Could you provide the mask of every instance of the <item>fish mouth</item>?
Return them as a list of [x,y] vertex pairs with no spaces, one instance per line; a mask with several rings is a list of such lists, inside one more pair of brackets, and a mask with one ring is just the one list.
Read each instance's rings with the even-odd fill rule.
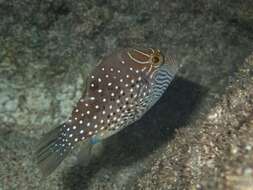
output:
[[179,64],[176,59],[175,56],[167,55],[169,56],[165,56],[164,64],[161,65],[160,69],[164,69],[168,71],[171,75],[175,76],[178,71],[182,66],[182,64]]

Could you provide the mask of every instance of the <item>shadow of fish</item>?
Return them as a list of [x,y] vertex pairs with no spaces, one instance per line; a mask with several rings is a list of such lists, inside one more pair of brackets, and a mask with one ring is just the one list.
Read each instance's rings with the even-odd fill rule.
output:
[[172,56],[166,56],[166,61],[159,49],[140,49],[126,48],[118,51],[108,56],[104,57],[89,76],[87,80],[87,86],[85,91],[77,104],[74,108],[71,115],[67,121],[58,127],[46,134],[40,141],[37,147],[36,158],[40,169],[45,177],[52,173],[67,155],[75,146],[79,141],[86,141],[94,144],[116,133],[142,117],[159,99],[165,91],[174,77],[179,67]]

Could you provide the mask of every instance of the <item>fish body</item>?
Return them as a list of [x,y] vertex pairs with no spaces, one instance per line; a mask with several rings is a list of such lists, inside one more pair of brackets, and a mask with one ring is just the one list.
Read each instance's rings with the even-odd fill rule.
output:
[[123,49],[103,58],[88,77],[86,89],[78,102],[74,108],[71,115],[67,121],[57,128],[48,133],[41,140],[36,151],[36,155],[39,166],[45,176],[49,175],[61,162],[69,152],[79,141],[89,141],[94,144],[116,133],[142,117],[159,99],[167,88],[174,77],[178,68],[173,58],[169,56],[167,61],[159,50],[150,48],[148,49],[140,49],[129,48]]

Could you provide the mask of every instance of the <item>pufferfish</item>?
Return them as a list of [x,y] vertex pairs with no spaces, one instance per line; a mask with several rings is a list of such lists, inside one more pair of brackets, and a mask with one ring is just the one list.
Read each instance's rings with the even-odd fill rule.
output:
[[93,144],[111,136],[139,119],[158,101],[173,79],[178,69],[175,59],[171,56],[167,56],[166,60],[160,50],[151,48],[143,49],[126,48],[118,51],[110,55],[103,58],[88,77],[85,91],[74,108],[68,120],[45,135],[40,141],[37,147],[36,158],[38,165],[45,177],[52,173],[74,147],[81,141],[86,141]]

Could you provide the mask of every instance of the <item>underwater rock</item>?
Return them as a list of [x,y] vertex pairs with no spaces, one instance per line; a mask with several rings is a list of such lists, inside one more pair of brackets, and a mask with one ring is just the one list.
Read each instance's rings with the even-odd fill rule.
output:
[[253,162],[252,158],[253,154],[253,104],[252,100],[253,96],[253,54],[246,59],[244,64],[229,87],[227,87],[226,91],[219,102],[206,114],[204,118],[196,120],[193,124],[189,124],[186,128],[177,130],[175,137],[154,160],[149,171],[143,176],[138,179],[137,189],[227,189],[236,190],[251,189],[253,184]]

